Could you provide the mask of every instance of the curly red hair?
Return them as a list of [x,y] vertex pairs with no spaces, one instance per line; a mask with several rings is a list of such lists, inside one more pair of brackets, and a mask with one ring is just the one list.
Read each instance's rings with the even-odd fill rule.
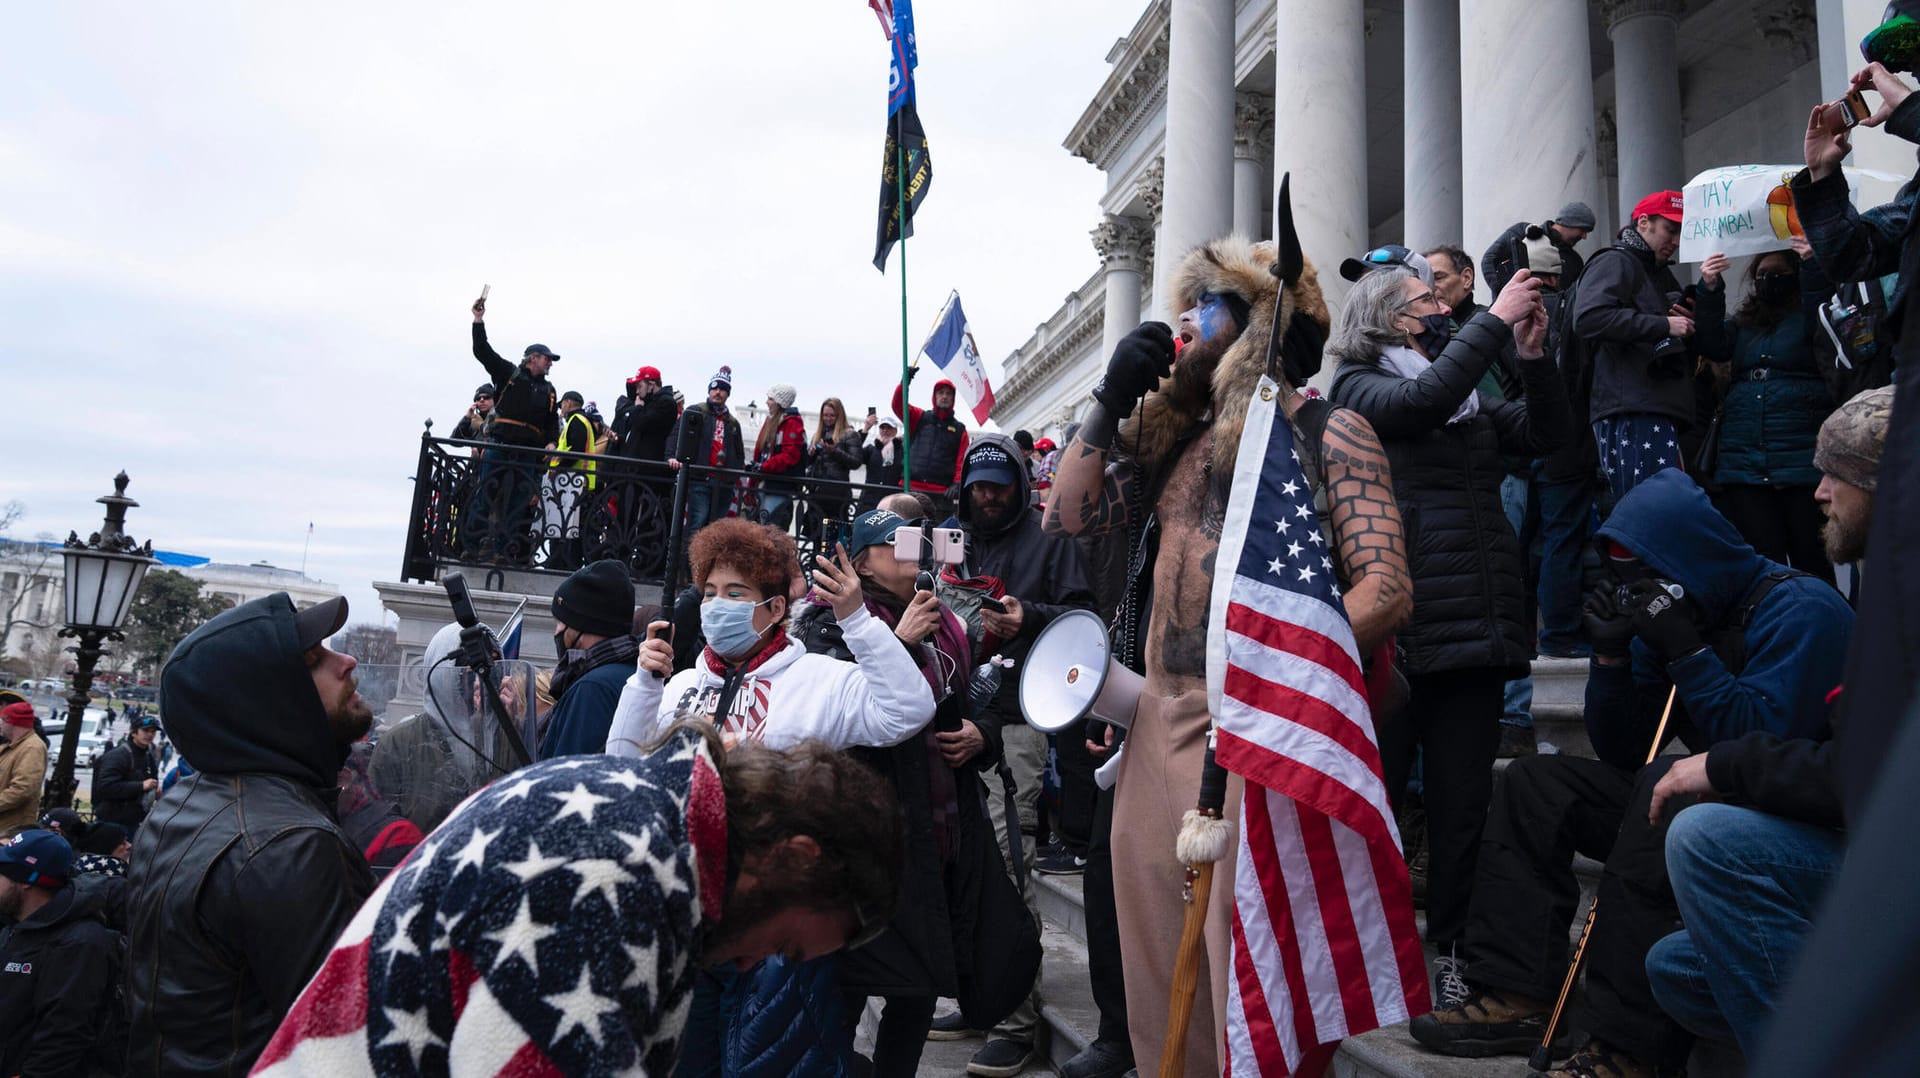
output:
[[695,586],[703,588],[716,565],[729,566],[757,585],[764,596],[788,596],[792,583],[799,571],[799,554],[793,538],[784,531],[739,518],[728,518],[708,524],[697,533],[690,544],[689,553]]

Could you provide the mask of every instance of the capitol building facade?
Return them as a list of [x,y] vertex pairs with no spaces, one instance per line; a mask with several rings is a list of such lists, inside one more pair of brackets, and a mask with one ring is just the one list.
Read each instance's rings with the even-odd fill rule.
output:
[[[1475,258],[1514,221],[1543,222],[1571,200],[1593,207],[1599,227],[1578,249],[1588,256],[1610,242],[1628,208],[1649,192],[1680,187],[1699,171],[1725,164],[1797,164],[1810,107],[1839,97],[1861,61],[1857,44],[1882,18],[1880,0],[1151,0],[1131,31],[1107,54],[1112,70],[1066,138],[1064,148],[1105,173],[1105,194],[1088,212],[1090,272],[1007,358],[996,384],[996,424],[1058,439],[1083,412],[1114,344],[1143,319],[1174,319],[1159,303],[1165,277],[1185,250],[1228,231],[1270,239],[1274,183],[1286,173],[1301,241],[1334,305],[1346,287],[1332,267],[1376,244],[1460,245]],[[1852,163],[1905,177],[1914,171],[1913,148],[1881,132],[1861,130]],[[1862,206],[1886,200],[1898,184],[1863,184]]]

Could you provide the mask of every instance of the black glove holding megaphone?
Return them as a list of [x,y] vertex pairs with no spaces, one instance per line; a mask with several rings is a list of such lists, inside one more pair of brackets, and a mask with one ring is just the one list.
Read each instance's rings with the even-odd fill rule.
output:
[[1175,355],[1173,331],[1166,323],[1146,321],[1128,334],[1116,346],[1103,377],[1091,394],[1105,409],[1110,419],[1117,423],[1131,415],[1143,397],[1171,373]]

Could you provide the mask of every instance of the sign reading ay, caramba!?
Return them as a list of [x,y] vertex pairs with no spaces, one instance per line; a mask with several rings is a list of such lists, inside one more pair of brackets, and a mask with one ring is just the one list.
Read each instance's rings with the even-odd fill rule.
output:
[[[1725,166],[1704,171],[1688,182],[1683,191],[1684,220],[1677,262],[1696,263],[1717,252],[1736,258],[1790,248],[1790,237],[1803,235],[1789,186],[1790,178],[1801,169],[1800,165],[1754,165]],[[1881,173],[1844,168],[1850,197],[1857,200],[1860,177],[1883,178]]]

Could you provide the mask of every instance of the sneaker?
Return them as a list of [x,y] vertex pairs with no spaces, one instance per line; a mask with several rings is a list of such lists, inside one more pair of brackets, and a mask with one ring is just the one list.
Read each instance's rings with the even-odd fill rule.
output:
[[1034,864],[1033,870],[1041,874],[1056,875],[1072,875],[1082,873],[1087,863],[1086,858],[1074,855],[1063,849],[1039,859]]
[[929,1028],[927,1039],[931,1041],[947,1041],[967,1039],[984,1035],[984,1031],[970,1027],[961,1013],[957,1010],[948,1014],[936,1017]]
[[1457,1008],[1474,995],[1465,978],[1467,963],[1457,957],[1457,949],[1452,949],[1449,954],[1437,956],[1435,962],[1435,1009],[1442,1010]]
[[1661,1078],[1670,1072],[1643,1063],[1597,1039],[1590,1039],[1586,1045],[1548,1073],[1548,1078],[1641,1078]]
[[990,1041],[971,1058],[966,1069],[967,1073],[985,1078],[1012,1078],[1022,1072],[1035,1057],[1033,1044],[1001,1038]]
[[1408,1032],[1423,1046],[1438,1053],[1455,1057],[1479,1058],[1497,1055],[1528,1055],[1538,1046],[1545,1032],[1550,1012],[1546,1004],[1515,994],[1470,990],[1469,996],[1460,1003],[1412,1019]]
[[1095,1039],[1058,1069],[1060,1078],[1119,1078],[1134,1068],[1134,1063],[1130,1045],[1126,1042]]
[[1535,755],[1537,749],[1534,728],[1524,727],[1502,723],[1499,747],[1497,753],[1497,758],[1508,759]]

